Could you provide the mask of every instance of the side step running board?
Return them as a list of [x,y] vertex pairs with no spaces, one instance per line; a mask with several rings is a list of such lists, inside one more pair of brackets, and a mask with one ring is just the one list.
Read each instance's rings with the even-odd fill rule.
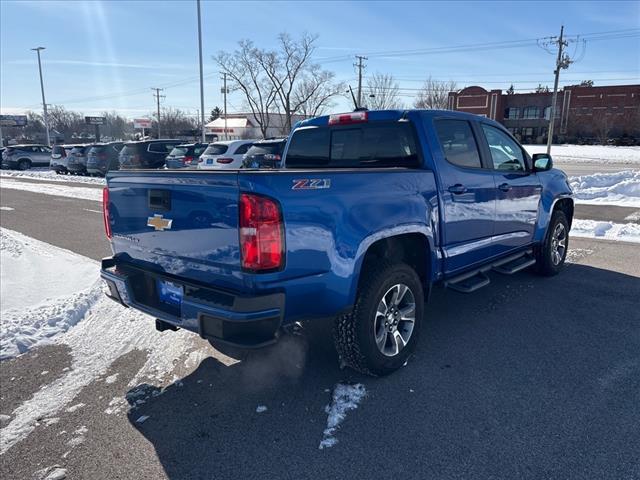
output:
[[492,270],[502,274],[513,274],[535,264],[535,260],[532,256],[532,250],[517,253],[485,265],[477,269],[452,278],[444,282],[444,286],[462,293],[470,293],[489,284],[490,280],[486,273]]
[[490,280],[484,272],[477,272],[469,276],[454,279],[455,281],[445,283],[445,286],[462,293],[471,293],[489,284]]
[[535,264],[536,262],[535,258],[525,255],[515,260],[499,265],[493,267],[493,270],[501,274],[510,275],[520,271],[526,268]]

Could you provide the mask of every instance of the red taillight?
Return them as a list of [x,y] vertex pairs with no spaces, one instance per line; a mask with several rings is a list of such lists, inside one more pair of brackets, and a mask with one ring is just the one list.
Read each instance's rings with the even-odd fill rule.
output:
[[276,202],[266,197],[250,194],[241,194],[239,205],[239,224],[242,268],[253,271],[275,270],[282,266],[284,258],[284,229],[280,209]]
[[363,123],[368,121],[368,111],[358,111],[356,112],[330,115],[328,122],[329,125],[348,124]]
[[191,164],[193,160],[193,157],[191,156],[187,156],[183,157],[183,163],[186,165]]
[[233,158],[223,157],[219,157],[221,158],[217,158],[216,161],[218,163],[225,164],[229,164],[233,162]]
[[109,208],[109,191],[106,186],[103,190],[103,217],[105,232],[108,239],[112,239],[112,233],[110,221]]

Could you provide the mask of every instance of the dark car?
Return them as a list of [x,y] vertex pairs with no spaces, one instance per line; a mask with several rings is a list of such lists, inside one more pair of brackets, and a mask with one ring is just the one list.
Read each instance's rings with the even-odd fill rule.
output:
[[201,154],[207,149],[208,144],[204,143],[195,143],[193,144],[184,144],[175,146],[166,158],[165,160],[166,168],[172,169],[187,168],[185,167],[196,168]]
[[287,138],[274,138],[257,141],[249,149],[243,159],[242,168],[279,168],[281,164],[282,153],[286,144]]
[[85,145],[75,146],[68,154],[67,169],[70,174],[81,175],[87,175],[87,155],[89,151],[95,144],[91,144],[89,145]]
[[183,141],[171,139],[162,139],[158,140],[150,140],[131,142],[125,143],[119,155],[119,163],[121,169],[148,169],[161,168],[164,166],[167,155],[172,151],[175,146],[183,144]]
[[79,145],[54,145],[52,149],[50,161],[50,170],[52,170],[59,174],[68,174],[67,164],[69,159],[70,151]]
[[50,161],[51,152],[51,148],[45,145],[12,145],[5,148],[2,154],[2,160],[1,164],[2,168],[25,170],[35,166],[48,166]]
[[100,175],[104,176],[109,170],[117,170],[119,167],[119,154],[125,144],[122,142],[111,142],[109,143],[97,144],[92,146],[88,151],[86,169],[88,174],[93,175]]

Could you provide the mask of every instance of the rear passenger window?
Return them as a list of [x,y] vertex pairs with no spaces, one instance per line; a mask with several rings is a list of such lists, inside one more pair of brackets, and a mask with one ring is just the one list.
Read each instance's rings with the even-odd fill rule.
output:
[[151,143],[148,148],[149,153],[150,152],[163,153],[167,153],[167,154],[173,149],[175,145],[174,144],[156,143]]
[[244,144],[238,147],[235,153],[235,155],[246,154],[248,150],[251,146],[252,144],[250,143],[246,143],[248,144]]
[[361,126],[328,128],[322,127],[303,128],[295,131],[288,149],[285,162],[288,167],[326,167],[343,168],[366,167],[417,167],[419,162],[415,137],[411,124],[407,122],[395,122],[391,123],[367,124]]
[[445,156],[447,161],[458,166],[470,168],[481,168],[481,162],[476,141],[469,122],[462,120],[456,120],[445,119],[441,120],[436,120],[435,125],[436,131]]

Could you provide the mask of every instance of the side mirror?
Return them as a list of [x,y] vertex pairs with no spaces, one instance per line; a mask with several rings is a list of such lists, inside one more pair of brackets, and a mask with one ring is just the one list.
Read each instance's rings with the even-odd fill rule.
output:
[[552,157],[545,153],[536,153],[538,154],[533,154],[533,158],[532,156],[534,167],[534,171],[547,171],[554,167],[553,166]]

